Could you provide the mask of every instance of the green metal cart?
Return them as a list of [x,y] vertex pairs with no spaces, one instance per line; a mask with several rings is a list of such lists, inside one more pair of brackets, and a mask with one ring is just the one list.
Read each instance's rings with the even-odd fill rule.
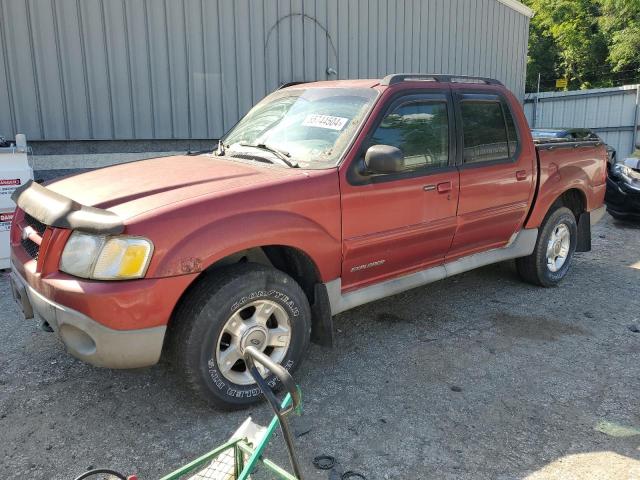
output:
[[[249,480],[250,476],[260,465],[270,471],[274,478],[288,480],[303,480],[295,453],[291,431],[287,416],[301,410],[301,394],[299,388],[287,370],[253,347],[246,347],[244,354],[244,359],[251,374],[276,414],[267,427],[260,426],[252,421],[251,416],[246,420],[227,442],[176,470],[164,476],[159,480]],[[287,471],[273,462],[263,457],[264,451],[278,426],[279,426],[286,444],[293,473]],[[258,370],[257,363],[274,374],[282,384],[286,393],[282,400],[279,400]],[[92,476],[102,478],[96,475],[107,475],[124,480],[134,480],[138,478],[134,475],[128,477],[111,470],[101,469],[86,472],[74,480],[87,479]]]

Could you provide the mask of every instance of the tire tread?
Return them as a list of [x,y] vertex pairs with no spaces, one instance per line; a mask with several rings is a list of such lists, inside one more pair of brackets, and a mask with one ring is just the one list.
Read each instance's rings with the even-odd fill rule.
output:
[[[544,219],[540,228],[533,253],[528,256],[516,259],[516,266],[518,273],[523,280],[534,285],[545,287],[553,287],[561,280],[550,280],[546,274],[546,247],[540,243],[544,240],[546,242],[549,230],[555,223],[554,219],[565,215],[573,219],[574,230],[578,227],[573,212],[565,206],[560,205],[555,208],[550,209]],[[577,236],[572,237],[573,247],[567,262],[571,262],[577,239]]]
[[[227,284],[242,277],[258,274],[275,275],[280,274],[288,278],[283,272],[254,263],[244,263],[231,265],[206,273],[194,283],[188,292],[184,295],[175,311],[167,332],[166,358],[171,367],[179,374],[181,382],[194,394],[203,399],[212,407],[222,410],[234,410],[245,407],[247,405],[236,405],[225,402],[211,395],[202,381],[200,374],[189,361],[190,350],[195,342],[191,338],[199,316],[209,300]],[[291,280],[295,286],[295,281]]]

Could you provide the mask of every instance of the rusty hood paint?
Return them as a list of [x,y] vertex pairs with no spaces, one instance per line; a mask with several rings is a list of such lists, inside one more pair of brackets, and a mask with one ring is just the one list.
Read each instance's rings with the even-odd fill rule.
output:
[[301,170],[285,168],[278,165],[245,163],[211,155],[188,156],[184,155],[150,159],[112,166],[65,178],[47,185],[47,187],[84,205],[107,209],[126,219],[172,204],[202,196],[210,196],[218,193],[241,188],[251,188],[259,184],[278,183],[292,177],[302,176]]

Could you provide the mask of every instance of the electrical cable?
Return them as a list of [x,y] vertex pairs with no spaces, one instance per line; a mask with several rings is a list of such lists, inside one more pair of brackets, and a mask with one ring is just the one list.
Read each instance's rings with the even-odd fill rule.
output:
[[109,469],[94,469],[85,472],[74,479],[75,480],[82,480],[87,478],[93,475],[102,474],[106,474],[114,476],[121,480],[127,480],[127,477],[125,475],[113,470]]

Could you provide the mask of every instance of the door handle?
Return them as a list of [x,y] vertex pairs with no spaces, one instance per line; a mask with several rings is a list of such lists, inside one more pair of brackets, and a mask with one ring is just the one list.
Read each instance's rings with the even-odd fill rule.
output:
[[436,185],[430,184],[432,185],[425,185],[423,188],[424,191],[432,191],[436,190]]
[[447,182],[438,183],[437,188],[438,193],[447,193],[451,191],[452,189],[452,184],[450,181]]
[[520,170],[516,172],[516,177],[517,181],[522,181],[527,179],[528,175],[526,170]]

